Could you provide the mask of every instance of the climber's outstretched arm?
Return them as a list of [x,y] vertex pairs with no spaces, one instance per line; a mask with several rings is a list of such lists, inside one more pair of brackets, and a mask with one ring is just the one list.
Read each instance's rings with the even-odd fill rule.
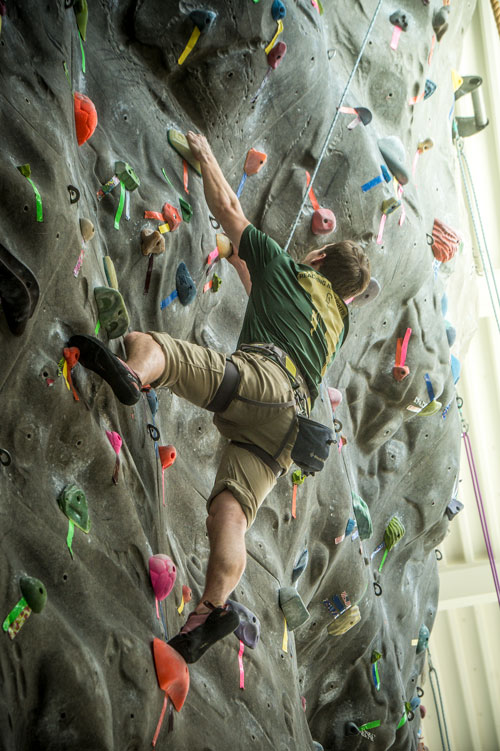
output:
[[200,163],[206,200],[209,208],[215,218],[222,226],[233,244],[234,252],[237,256],[240,238],[243,231],[250,222],[244,215],[238,198],[226,180],[218,163],[205,137],[188,130],[187,137],[193,155]]

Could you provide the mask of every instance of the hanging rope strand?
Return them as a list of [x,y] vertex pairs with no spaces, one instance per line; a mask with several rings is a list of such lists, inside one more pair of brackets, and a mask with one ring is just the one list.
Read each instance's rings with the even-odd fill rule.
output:
[[329,130],[315,168],[311,178],[310,184],[306,188],[301,205],[284,248],[285,252],[287,251],[298,224],[310,191],[313,185],[330,140],[332,134],[340,114],[340,109],[342,106],[353,78],[356,72],[370,35],[373,28],[383,0],[379,0],[371,21],[362,43],[361,48],[341,97],[332,123]]
[[[430,650],[427,649],[428,660],[429,664],[429,678],[432,690],[438,722],[439,729],[443,751],[451,751],[447,725],[443,702],[441,693],[439,680],[437,672],[433,665]],[[433,673],[435,676],[436,684],[439,696],[439,705],[436,695],[432,679]],[[445,737],[444,738],[442,725],[443,723],[444,729]],[[445,744],[445,738],[446,736],[446,747]]]
[[[457,153],[463,182],[466,194],[469,210],[473,225],[475,235],[484,271],[488,291],[492,305],[497,328],[500,334],[500,323],[497,311],[496,305],[500,305],[500,296],[497,289],[494,271],[492,270],[492,277],[495,288],[497,301],[495,305],[495,299],[490,284],[489,276],[484,259],[482,246],[475,218],[470,194],[465,173],[463,161],[463,143],[457,141]],[[489,263],[490,269],[492,269],[491,258],[485,242]],[[478,213],[480,218],[479,208]],[[484,237],[484,228],[483,235]],[[477,207],[477,199],[476,204]]]

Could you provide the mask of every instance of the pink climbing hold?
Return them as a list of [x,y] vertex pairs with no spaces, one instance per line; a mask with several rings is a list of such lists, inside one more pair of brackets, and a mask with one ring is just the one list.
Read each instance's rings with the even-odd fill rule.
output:
[[157,554],[150,557],[149,562],[149,572],[152,586],[157,600],[161,601],[167,597],[171,591],[175,583],[177,573],[175,565],[169,556],[162,554]]
[[106,430],[106,434],[109,441],[116,455],[116,459],[115,466],[112,477],[112,480],[115,485],[118,484],[118,476],[119,472],[120,464],[119,454],[122,446],[122,438],[118,433],[114,431],[110,431]]
[[192,592],[189,586],[183,584],[182,589],[182,596],[185,604],[191,601],[192,597]]
[[267,56],[267,60],[269,67],[274,70],[278,67],[286,53],[287,49],[286,43],[280,41],[271,49]]
[[342,396],[341,392],[337,389],[332,387],[328,387],[328,393],[333,413],[342,401]]
[[311,223],[311,230],[315,235],[324,234],[328,234],[334,231],[336,227],[336,218],[331,210],[323,208],[319,208],[314,211]]

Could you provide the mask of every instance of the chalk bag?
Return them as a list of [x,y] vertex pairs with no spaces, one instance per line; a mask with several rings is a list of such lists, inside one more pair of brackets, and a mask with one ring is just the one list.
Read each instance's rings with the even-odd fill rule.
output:
[[305,475],[313,475],[317,472],[322,470],[325,462],[329,455],[330,446],[334,441],[334,435],[332,430],[328,427],[299,414],[297,415],[298,427],[298,434],[290,456],[294,462],[302,471]]

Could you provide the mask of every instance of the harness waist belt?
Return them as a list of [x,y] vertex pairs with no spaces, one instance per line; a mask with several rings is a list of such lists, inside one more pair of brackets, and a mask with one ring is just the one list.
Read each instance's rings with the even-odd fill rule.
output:
[[305,379],[302,374],[288,354],[276,345],[271,343],[253,343],[249,344],[242,344],[239,348],[240,351],[260,354],[274,361],[281,369],[285,371],[295,392],[300,392],[299,397],[305,412],[309,415],[311,406],[309,390]]
[[266,451],[258,446],[233,440],[230,442],[237,446],[245,449],[252,453],[260,459],[270,468],[274,475],[278,478],[284,474],[286,470]]
[[222,412],[227,409],[235,396],[240,382],[240,374],[236,366],[231,359],[227,359],[224,374],[220,385],[216,393],[211,401],[205,408],[210,411],[215,412]]

